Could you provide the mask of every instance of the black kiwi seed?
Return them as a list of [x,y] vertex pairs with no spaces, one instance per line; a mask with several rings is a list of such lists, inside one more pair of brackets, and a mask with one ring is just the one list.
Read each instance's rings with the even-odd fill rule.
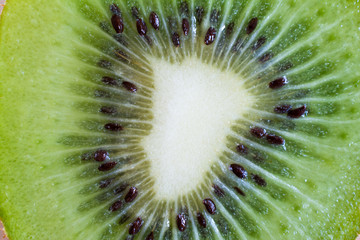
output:
[[130,225],[129,232],[130,235],[134,235],[138,233],[140,230],[143,224],[143,220],[139,217]]
[[288,83],[288,81],[286,77],[284,76],[279,78],[278,78],[274,80],[269,83],[269,88],[273,89],[277,89],[282,87]]
[[218,186],[219,185],[213,184],[213,188],[216,195],[220,197],[223,197],[225,195],[224,191]]
[[207,32],[205,36],[205,40],[204,41],[206,45],[209,45],[213,43],[215,39],[217,31],[216,33],[216,30],[212,27],[210,27]]
[[110,11],[114,14],[121,16],[121,12],[119,8],[116,4],[111,4],[110,7]]
[[288,117],[293,118],[299,118],[305,114],[306,114],[307,110],[306,105],[302,105],[304,106],[298,108],[289,110],[287,114]]
[[195,11],[195,15],[196,21],[198,24],[201,24],[204,14],[204,8],[202,7],[198,7],[200,6],[196,7]]
[[263,36],[259,38],[253,46],[252,48],[254,51],[260,48],[266,41],[267,40],[266,37]]
[[111,184],[112,180],[113,179],[106,179],[99,182],[99,188],[101,188],[102,189],[107,187]]
[[231,164],[229,168],[237,177],[243,179],[247,178],[248,173],[247,172],[241,165],[237,164]]
[[98,168],[99,171],[108,171],[115,167],[117,164],[117,162],[106,162],[108,163],[101,164]]
[[94,154],[94,160],[100,162],[102,162],[108,159],[109,159],[109,153],[107,151],[103,150],[97,150]]
[[206,228],[206,220],[202,213],[198,212],[197,214],[197,218],[198,222],[200,225],[201,226],[204,228]]
[[248,153],[248,149],[245,145],[241,144],[240,144],[236,146],[237,153],[238,152],[242,154],[247,154]]
[[285,140],[282,137],[271,134],[267,134],[266,136],[266,140],[271,144],[279,145],[283,145],[285,144]]
[[158,16],[155,12],[151,12],[150,14],[149,21],[151,25],[152,25],[155,30],[158,30],[160,25],[160,21]]
[[139,18],[139,11],[137,7],[133,6],[131,9],[131,14],[132,12],[133,17],[138,18]]
[[252,178],[254,182],[260,186],[264,187],[267,186],[267,182],[263,178],[256,174],[252,174]]
[[172,41],[175,47],[179,47],[180,45],[180,38],[179,34],[175,32],[175,33],[172,34]]
[[273,54],[271,53],[266,53],[261,57],[260,57],[259,61],[262,63],[264,63],[270,60],[273,56]]
[[215,203],[210,199],[208,198],[203,200],[203,204],[204,204],[206,209],[208,212],[209,213],[212,215],[214,215],[216,212],[216,207]]
[[241,195],[243,196],[247,196],[246,195],[240,188],[236,187],[233,188]]
[[178,214],[176,218],[176,220],[179,231],[183,232],[184,230],[185,232],[186,226],[186,218],[184,214],[182,213],[180,214]]
[[140,36],[145,36],[147,32],[147,28],[146,23],[141,19],[139,17],[136,21],[137,30]]
[[104,106],[100,108],[100,112],[106,114],[113,114],[117,113],[117,112],[116,108],[107,106]]
[[246,29],[246,33],[249,34],[250,34],[256,29],[258,22],[258,18],[254,17],[256,18],[253,18],[250,20]]
[[226,27],[225,31],[225,35],[227,38],[231,36],[233,32],[234,26],[235,25],[234,22],[229,23]]
[[113,14],[113,15],[111,19],[112,25],[114,29],[116,32],[117,33],[122,33],[124,29],[124,26],[122,18],[118,15],[117,14]]
[[115,202],[110,206],[109,211],[114,212],[118,210],[122,207],[122,202],[123,201],[119,200]]
[[133,201],[137,196],[138,195],[138,191],[136,187],[131,187],[125,197],[125,201],[128,203]]
[[103,77],[102,78],[102,82],[108,85],[116,86],[118,84],[116,80],[114,78],[106,76],[105,76]]
[[138,90],[137,89],[136,85],[130,82],[124,81],[123,80],[122,85],[123,87],[130,92],[134,93]]
[[104,125],[104,127],[106,130],[113,131],[119,131],[123,130],[123,127],[120,125],[116,123],[108,123]]
[[250,131],[252,135],[258,138],[263,138],[266,134],[266,130],[262,128],[256,127],[252,127]]
[[284,104],[286,105],[281,105],[277,106],[274,108],[274,112],[281,114],[282,113],[286,113],[293,107],[290,105]]
[[154,233],[152,232],[150,232],[145,239],[146,240],[154,240]]
[[185,17],[182,21],[182,28],[185,36],[187,36],[189,32],[190,24],[189,26],[189,22]]

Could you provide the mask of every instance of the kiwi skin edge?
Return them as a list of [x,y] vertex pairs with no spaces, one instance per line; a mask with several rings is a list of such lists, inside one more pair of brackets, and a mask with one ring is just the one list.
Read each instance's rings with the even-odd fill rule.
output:
[[[0,222],[0,240],[8,240],[8,239],[5,232],[1,219]],[[6,2],[6,0],[0,0],[0,17],[1,15],[1,14]]]
[[[1,220],[0,221],[0,240],[8,240],[7,236],[6,235],[4,227]],[[1,15],[1,14],[6,2],[6,0],[0,0],[0,17]]]
[[3,9],[6,3],[6,0],[0,0],[0,16],[1,14]]
[[4,227],[1,220],[0,221],[0,240],[9,240],[6,235]]
[[[0,221],[0,240],[8,240],[7,236],[6,235],[4,227],[1,220]],[[1,15],[1,14],[6,2],[6,0],[0,0],[0,17]]]

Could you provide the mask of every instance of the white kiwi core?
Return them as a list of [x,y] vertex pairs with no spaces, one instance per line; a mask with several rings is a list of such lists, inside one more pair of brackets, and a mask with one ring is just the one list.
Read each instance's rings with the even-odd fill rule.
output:
[[253,103],[254,99],[245,88],[242,80],[236,73],[221,71],[215,66],[211,66],[196,58],[186,58],[180,63],[170,63],[165,60],[151,59],[154,76],[153,109],[154,117],[152,121],[153,127],[150,134],[144,138],[142,143],[148,158],[151,162],[150,174],[154,181],[155,198],[174,201],[179,197],[186,194],[195,189],[202,183],[206,175],[225,147],[226,137],[230,132],[231,125],[242,116]]

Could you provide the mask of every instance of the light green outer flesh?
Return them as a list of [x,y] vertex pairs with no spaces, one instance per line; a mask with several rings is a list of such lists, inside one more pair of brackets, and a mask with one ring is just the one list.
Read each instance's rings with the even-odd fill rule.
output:
[[[0,147],[0,216],[4,221],[10,239],[74,239],[78,225],[81,230],[87,222],[85,218],[76,222],[77,214],[71,206],[77,206],[81,201],[81,196],[76,194],[79,188],[72,188],[73,181],[49,181],[49,177],[63,174],[65,178],[71,176],[76,170],[71,171],[63,166],[57,153],[66,150],[65,146],[58,144],[58,135],[56,134],[59,129],[76,130],[77,115],[70,119],[64,117],[65,113],[70,113],[68,106],[72,104],[72,99],[61,98],[62,94],[66,95],[68,85],[64,76],[69,79],[81,78],[77,73],[76,68],[69,72],[61,56],[72,56],[72,47],[71,36],[77,37],[69,25],[63,24],[77,21],[66,8],[74,3],[58,1],[43,1],[39,0],[25,1],[10,0],[3,14],[0,25]],[[359,204],[356,199],[346,199],[340,204],[349,204],[349,209],[342,206],[343,211],[333,222],[334,226],[341,227],[347,236],[355,236],[359,221],[358,212],[353,210]],[[353,52],[352,63],[359,62],[359,43],[358,32],[354,31],[356,25],[360,26],[359,21],[359,14],[355,12],[352,26],[347,33],[355,33],[353,37],[345,36],[352,40]],[[346,158],[352,156],[358,161],[358,146],[354,144],[343,157]],[[348,139],[358,142],[359,129],[354,129]],[[59,185],[67,192],[62,198],[53,193],[58,191]],[[354,219],[354,225],[347,220],[345,224],[341,225],[341,219],[348,212],[348,219]],[[334,13],[334,18],[338,17],[344,10],[331,8]],[[354,178],[354,189],[349,188],[358,194],[358,178]],[[329,214],[339,213],[336,209],[339,205],[335,205]],[[352,5],[352,1],[348,1],[352,12],[358,9]],[[350,178],[358,175],[353,171],[348,174]],[[354,65],[354,74],[359,74],[358,68]],[[355,105],[359,106],[358,99],[354,99]],[[16,205],[27,206],[26,210]],[[33,172],[25,172],[31,168]],[[64,168],[68,171],[64,175]],[[334,236],[334,240],[341,237]]]
[[[61,6],[60,2],[30,1],[8,1],[1,20],[1,51],[0,55],[1,83],[1,113],[0,130],[2,154],[1,161],[1,195],[1,216],[10,239],[72,239],[72,225],[65,224],[74,211],[67,207],[76,201],[76,193],[73,198],[56,199],[50,195],[56,190],[56,184],[49,181],[35,181],[52,175],[49,171],[56,175],[63,166],[61,161],[57,161],[56,151],[66,150],[64,146],[57,144],[58,138],[54,126],[71,127],[68,121],[64,121],[62,114],[66,105],[71,105],[71,101],[54,97],[55,93],[60,95],[64,91],[63,80],[59,75],[66,74],[61,66],[62,62],[54,53],[58,46],[64,47],[68,41],[68,36],[72,34],[71,29],[63,25],[55,26],[70,16],[61,12]],[[18,200],[29,206],[26,212],[16,207]],[[32,172],[25,172],[16,166],[32,165]],[[71,55],[71,49],[65,47],[61,53],[65,55]],[[59,106],[59,111],[46,112],[55,105]],[[49,12],[45,4],[58,5]],[[70,189],[70,181],[64,181],[62,186]],[[40,155],[47,155],[46,161],[39,161]],[[29,103],[36,103],[37,107],[30,107]],[[46,149],[51,149],[54,153],[48,153]],[[51,39],[42,36],[55,36]],[[36,88],[39,94],[33,94]],[[41,201],[45,198],[46,202]],[[75,78],[74,74],[70,75]]]

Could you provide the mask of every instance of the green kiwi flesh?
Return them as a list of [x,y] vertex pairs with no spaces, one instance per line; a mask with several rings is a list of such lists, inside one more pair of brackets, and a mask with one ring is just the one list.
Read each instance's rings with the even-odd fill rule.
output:
[[359,123],[360,4],[355,1],[289,0],[219,0],[128,1],[91,0],[32,0],[10,1],[4,10],[0,25],[0,216],[10,239],[240,239],[355,239],[360,230]]

